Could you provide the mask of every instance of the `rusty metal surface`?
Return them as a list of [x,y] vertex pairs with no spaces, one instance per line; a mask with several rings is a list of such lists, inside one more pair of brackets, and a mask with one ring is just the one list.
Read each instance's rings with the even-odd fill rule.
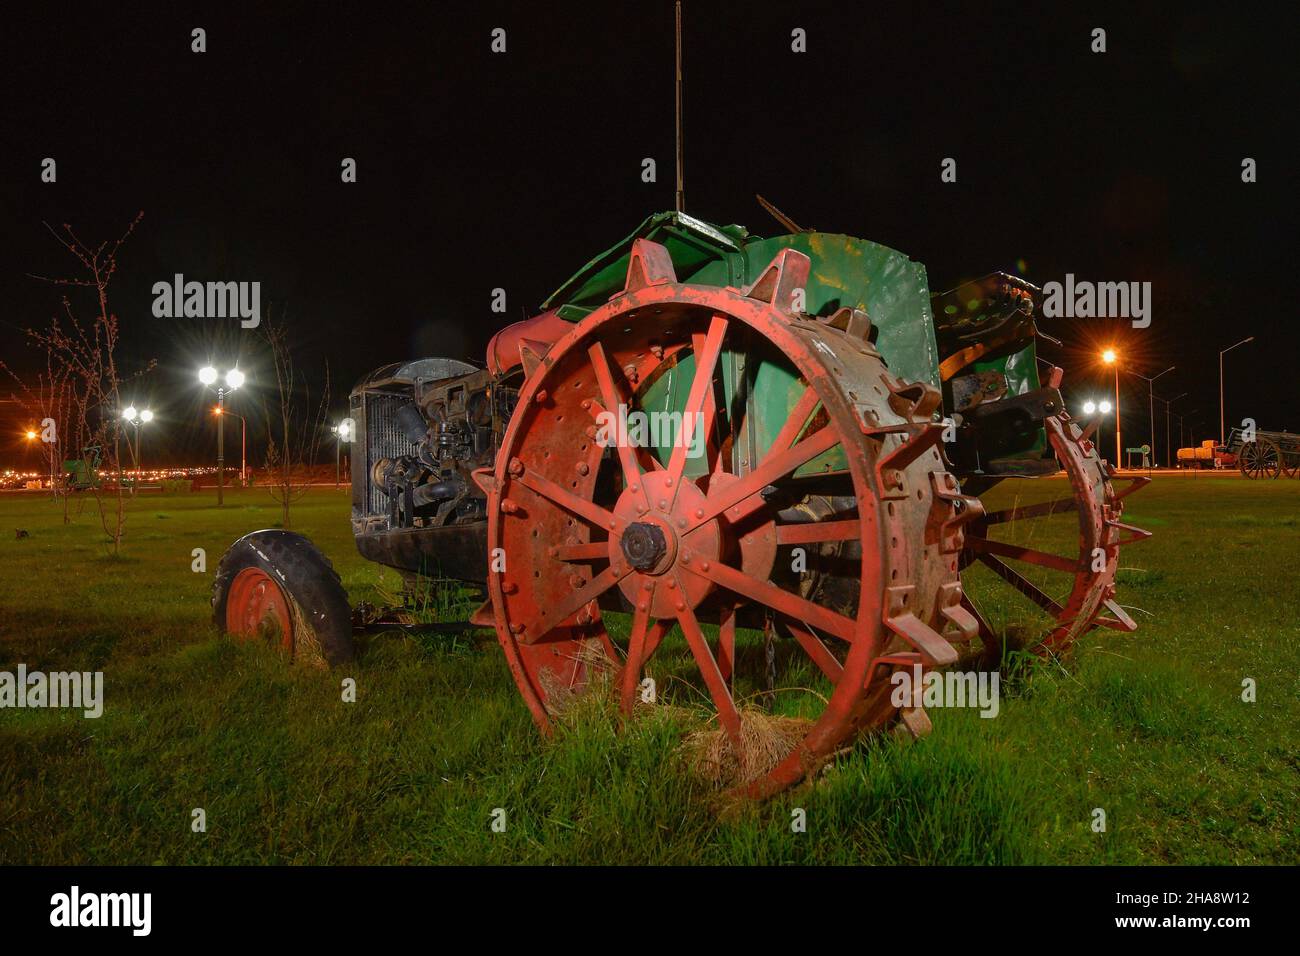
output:
[[[1034,650],[1041,655],[1063,655],[1081,634],[1098,625],[1133,631],[1136,627],[1115,603],[1115,576],[1121,544],[1146,538],[1149,533],[1122,524],[1123,497],[1145,485],[1147,478],[1132,479],[1132,487],[1118,494],[1112,484],[1112,474],[1088,436],[1063,413],[1044,420],[1049,442],[1071,485],[1071,497],[982,515],[971,526],[965,542],[963,567],[976,560],[984,564],[1006,583],[1056,621]],[[1076,514],[1078,525],[1077,551],[1063,555],[992,539],[989,529],[999,524],[1048,518],[1068,512]],[[1023,576],[1008,560],[1051,570],[1068,580],[1068,591],[1061,600]],[[1102,616],[1108,608],[1112,612],[1109,618]]]
[[[961,573],[977,561],[1050,617],[1039,654],[1062,654],[1089,628],[1135,629],[1114,595],[1119,548],[1147,534],[1122,522],[1123,499],[1145,481],[1117,492],[1112,471],[1060,404],[1060,368],[1040,388],[1019,287],[943,333],[956,358],[941,377],[924,268],[890,249],[849,237],[805,232],[766,241],[674,213],[652,218],[635,234],[588,265],[548,302],[548,312],[506,328],[488,345],[487,370],[432,385],[400,380],[405,366],[388,366],[353,395],[364,453],[354,457],[354,526],[362,555],[405,571],[487,584],[488,599],[471,623],[494,628],[512,674],[539,728],[549,733],[555,714],[604,671],[630,717],[641,677],[668,634],[679,628],[721,729],[739,747],[747,717],[732,692],[749,661],[737,654],[737,627],[764,629],[764,667],[773,666],[773,634],[784,633],[832,687],[790,751],[740,788],[751,797],[768,796],[814,772],[858,732],[899,722],[914,736],[930,731],[924,710],[892,704],[888,679],[897,669],[948,667],[973,637],[995,646],[1000,639],[962,588]],[[974,492],[1009,474],[1051,474],[1059,463],[1071,485],[1069,498],[987,514]],[[677,414],[686,431],[674,442],[601,447],[599,423],[619,409]],[[989,531],[1001,523],[1049,518],[1064,511],[1078,520],[1077,549],[1061,555],[999,540]],[[951,461],[942,441],[945,392],[964,419]],[[1018,563],[1063,576],[1065,594],[1051,595],[1014,568]],[[612,639],[601,614],[615,609],[631,613],[630,636]],[[809,550],[813,565],[795,573],[788,559],[796,546]],[[692,461],[685,451],[698,427],[704,456]],[[769,699],[780,677],[761,675]]]
[[[797,250],[782,249],[749,287],[723,288],[675,282],[664,251],[639,239],[629,261],[626,291],[588,316],[557,341],[521,390],[519,408],[507,431],[495,468],[476,475],[488,498],[488,547],[506,554],[506,571],[490,575],[491,616],[514,677],[540,728],[549,730],[554,703],[583,688],[595,667],[618,669],[624,702],[666,622],[681,627],[724,730],[736,738],[742,718],[727,686],[733,664],[726,636],[712,647],[699,626],[705,620],[732,626],[729,609],[737,601],[764,606],[792,631],[811,660],[834,680],[834,690],[800,742],[769,772],[745,787],[754,797],[769,794],[803,777],[861,729],[886,723],[898,715],[882,689],[892,667],[945,665],[957,658],[953,643],[971,639],[977,623],[962,607],[957,563],[963,524],[978,513],[978,502],[961,495],[943,463],[934,416],[939,391],[928,383],[907,383],[888,372],[872,344],[794,308],[794,291],[806,283],[811,263]],[[631,448],[606,456],[595,440],[594,420],[603,409],[636,402],[636,383],[652,379],[657,365],[689,347],[698,368],[683,410],[709,409],[725,340],[743,330],[779,348],[815,398],[789,419],[763,458],[734,474],[730,458],[713,448],[706,474],[691,480],[680,446],[666,464]],[[781,534],[806,543],[852,540],[857,544],[856,607],[832,609],[813,602],[772,573],[772,560]],[[857,502],[856,516],[825,521],[821,534],[805,525],[783,531],[763,491],[788,483],[798,467],[833,447],[842,448],[846,469],[839,478]],[[613,646],[598,615],[602,597],[616,588],[633,606],[633,624],[627,649]],[[704,427],[720,428],[716,415]]]

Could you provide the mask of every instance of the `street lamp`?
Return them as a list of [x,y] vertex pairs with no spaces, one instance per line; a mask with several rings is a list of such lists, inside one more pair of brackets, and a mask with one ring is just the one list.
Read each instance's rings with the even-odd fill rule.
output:
[[1254,336],[1251,336],[1219,352],[1220,390],[1220,446],[1226,445],[1225,424],[1224,399],[1224,385],[1223,356],[1229,351],[1254,340]]
[[1122,467],[1121,440],[1120,394],[1119,387],[1119,367],[1118,356],[1114,348],[1106,348],[1101,355],[1103,363],[1114,366],[1115,372],[1115,432],[1116,448],[1115,469]]
[[[227,392],[232,392],[246,383],[246,376],[235,367],[225,373],[224,384],[217,385],[218,404],[215,413],[218,419],[218,507],[224,504],[224,431],[225,397]],[[221,377],[213,366],[206,366],[198,372],[199,382],[207,388],[217,384]]]
[[1149,462],[1154,461],[1155,457],[1154,422],[1154,404],[1153,383],[1157,379],[1176,368],[1172,366],[1156,375],[1149,377],[1130,371],[1129,373],[1148,382],[1149,390],[1149,431],[1151,448]]
[[132,405],[128,405],[122,414],[122,419],[134,427],[134,441],[133,457],[136,473],[136,477],[132,485],[132,495],[134,495],[141,476],[140,439],[140,429],[143,424],[147,424],[153,420],[153,413],[147,409],[139,411]]
[[[1173,403],[1187,396],[1188,393],[1183,393],[1173,398],[1167,399],[1156,396],[1156,400],[1160,400],[1166,404],[1166,421],[1167,467],[1172,468],[1172,451],[1171,428],[1171,408]],[[1180,446],[1181,444],[1181,434],[1180,436]]]
[[[1196,422],[1190,418],[1199,412],[1199,409],[1192,409],[1185,413],[1174,415],[1179,419],[1180,425],[1180,447],[1186,447],[1187,443],[1185,438],[1184,429],[1185,423],[1191,419],[1193,426]],[[1193,436],[1193,446],[1195,441]]]
[[228,416],[232,416],[240,419],[241,423],[241,465],[240,472],[241,486],[247,485],[246,466],[246,418],[240,414],[232,412],[228,409],[220,408],[222,409],[214,409],[214,414]]
[[352,424],[351,419],[346,419],[331,429],[336,436],[336,488],[340,486],[341,482],[340,461],[340,454],[341,444],[345,442],[350,442],[352,438]]

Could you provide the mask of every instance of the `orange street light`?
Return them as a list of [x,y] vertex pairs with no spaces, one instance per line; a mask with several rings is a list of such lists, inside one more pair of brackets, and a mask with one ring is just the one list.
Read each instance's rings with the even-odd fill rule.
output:
[[29,441],[33,440],[37,437],[37,433],[33,430],[28,430],[25,434],[26,439]]
[[1119,375],[1119,365],[1117,352],[1112,348],[1107,348],[1101,354],[1102,363],[1115,366],[1115,435],[1116,441],[1115,464],[1116,469],[1122,467],[1122,451],[1120,408]]

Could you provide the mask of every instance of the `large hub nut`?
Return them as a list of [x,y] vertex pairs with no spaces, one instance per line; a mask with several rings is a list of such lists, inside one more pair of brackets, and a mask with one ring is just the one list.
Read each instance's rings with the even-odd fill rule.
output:
[[655,568],[662,560],[668,549],[667,540],[663,530],[657,525],[644,522],[634,522],[623,532],[620,543],[622,551],[629,564],[638,571],[649,571]]

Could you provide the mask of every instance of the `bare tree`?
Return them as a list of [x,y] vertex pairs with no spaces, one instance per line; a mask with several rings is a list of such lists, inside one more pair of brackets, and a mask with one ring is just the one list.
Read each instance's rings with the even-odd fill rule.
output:
[[[0,366],[14,381],[20,392],[11,394],[11,400],[26,412],[37,438],[44,466],[44,473],[50,479],[52,499],[58,500],[64,488],[61,465],[66,447],[80,447],[76,429],[81,416],[76,413],[76,384],[73,368],[59,361],[54,351],[46,349],[46,369],[37,374],[34,387],[1,361]],[[63,520],[65,524],[70,521],[68,496],[63,495]]]
[[267,344],[274,370],[276,383],[275,406],[270,408],[263,402],[268,444],[265,468],[270,495],[281,505],[282,514],[281,527],[290,528],[290,508],[306,494],[311,480],[311,469],[318,461],[322,436],[327,418],[330,387],[329,366],[326,362],[324,386],[314,410],[310,386],[299,379],[289,341],[290,333],[288,323],[283,317],[273,318],[270,307],[262,322],[263,336]]
[[[99,446],[104,469],[116,476],[111,493],[106,493],[99,482],[92,481],[91,487],[111,554],[119,556],[126,520],[119,442],[120,432],[120,394],[123,381],[116,354],[120,322],[109,306],[109,287],[117,269],[117,253],[144,216],[140,211],[119,238],[92,246],[84,243],[67,223],[58,232],[46,222],[46,230],[80,263],[82,275],[71,278],[31,277],[62,287],[93,290],[95,306],[91,319],[79,320],[68,292],[62,296],[62,315],[55,315],[44,330],[28,329],[29,339],[46,354],[46,372],[40,376],[36,394],[46,396],[44,403],[57,431],[57,443],[45,443],[50,456],[75,448],[82,454],[87,447]],[[130,377],[149,371],[155,365],[152,360]]]

